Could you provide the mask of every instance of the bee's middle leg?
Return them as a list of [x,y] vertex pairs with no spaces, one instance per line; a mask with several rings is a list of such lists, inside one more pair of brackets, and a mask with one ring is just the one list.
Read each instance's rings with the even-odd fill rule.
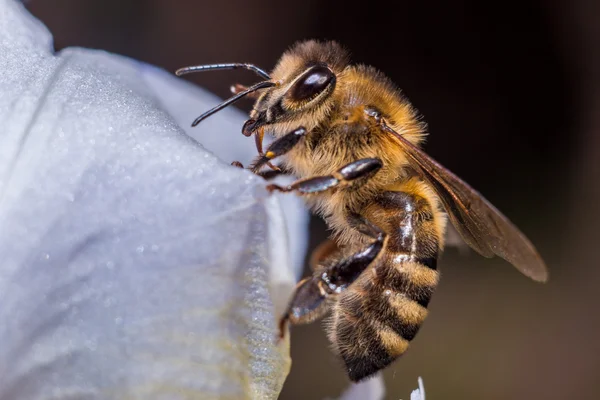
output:
[[361,250],[347,257],[342,258],[335,254],[330,258],[331,265],[315,272],[313,276],[304,279],[297,285],[291,301],[286,312],[279,322],[280,336],[283,337],[287,323],[298,324],[309,323],[323,316],[328,311],[328,304],[327,299],[340,293],[353,283],[371,263],[375,260],[382,250],[386,235],[381,229],[360,215],[354,213],[347,216],[351,226],[374,240]]
[[296,191],[300,194],[310,194],[322,192],[338,186],[342,184],[348,184],[369,179],[379,171],[383,165],[380,159],[376,158],[365,158],[353,162],[346,165],[331,175],[320,176],[299,180],[286,187],[273,184],[267,186],[267,190],[285,192]]

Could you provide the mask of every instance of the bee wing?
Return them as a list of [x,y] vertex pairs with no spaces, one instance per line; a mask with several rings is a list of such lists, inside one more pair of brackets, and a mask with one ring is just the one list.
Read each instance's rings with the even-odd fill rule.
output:
[[548,277],[547,269],[543,260],[533,245],[523,233],[479,193],[472,188],[466,183],[388,126],[384,124],[384,129],[393,134],[406,154],[410,165],[433,188],[440,198],[452,223],[463,239],[470,247],[485,257],[499,256],[509,262],[525,275],[537,281],[545,282]]

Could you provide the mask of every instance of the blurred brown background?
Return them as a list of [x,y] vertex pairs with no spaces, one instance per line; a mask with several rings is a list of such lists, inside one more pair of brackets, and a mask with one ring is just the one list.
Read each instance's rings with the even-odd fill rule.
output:
[[[600,3],[591,0],[495,2],[457,1],[437,4],[403,0],[388,2],[306,1],[295,3],[272,0],[239,1],[95,0],[30,1],[27,7],[53,31],[57,49],[73,45],[104,49],[137,58],[172,70],[190,64],[239,61],[252,62],[270,70],[284,49],[297,40],[307,38],[336,39],[352,50],[354,61],[375,65],[392,78],[425,116],[431,133],[425,150],[480,191],[527,233],[545,258],[550,268],[550,282],[545,285],[534,284],[500,260],[489,260],[448,248],[442,259],[443,280],[430,306],[430,316],[407,354],[385,371],[389,399],[408,398],[418,376],[424,376],[428,399],[562,399],[600,399],[600,321],[599,302],[600,264],[597,259],[600,181]],[[280,399],[321,399],[338,395],[347,384],[343,369],[330,352],[320,324],[294,328],[292,339],[293,368]],[[251,73],[234,71],[195,76],[191,79],[225,97],[232,82],[252,83],[255,78]],[[311,242],[312,247],[326,236],[325,224],[314,219]]]

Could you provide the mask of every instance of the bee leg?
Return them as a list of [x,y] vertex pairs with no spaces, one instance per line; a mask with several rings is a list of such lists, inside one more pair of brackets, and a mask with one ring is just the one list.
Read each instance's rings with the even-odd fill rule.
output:
[[313,272],[321,269],[320,266],[325,259],[331,256],[340,250],[337,244],[334,240],[328,239],[318,245],[312,253],[310,257],[309,264]]
[[237,84],[233,84],[230,88],[231,93],[235,95],[248,89],[248,87],[241,84],[235,83]]
[[265,153],[260,155],[253,163],[251,168],[253,172],[257,173],[263,165],[267,164],[274,158],[287,153],[308,133],[304,127],[299,127],[273,142],[269,147]]
[[264,179],[268,181],[273,179],[278,176],[281,175],[289,174],[291,172],[290,171],[284,168],[279,168],[278,170],[274,170],[268,169],[270,170],[263,171],[256,173],[256,174],[260,176]]
[[[279,175],[289,173],[289,171],[288,170],[279,168],[278,170],[268,170],[263,172],[255,173],[268,181],[273,179]],[[243,169],[244,167],[242,163],[238,161],[234,161],[230,164],[233,166]]]
[[305,278],[298,284],[286,313],[281,319],[279,325],[280,337],[283,337],[287,324],[302,324],[311,322],[323,316],[328,310],[327,298],[335,296],[352,284],[376,258],[382,250],[386,235],[382,230],[358,214],[350,214],[348,218],[351,225],[360,232],[374,239],[367,247],[349,257],[340,259],[324,269],[316,272],[312,277]]
[[286,312],[279,322],[279,337],[284,338],[286,328],[289,323],[294,324],[304,324],[309,323],[323,316],[328,310],[327,298],[329,294],[324,282],[318,277],[309,277],[300,281],[296,287],[291,301]]
[[[254,135],[255,139],[255,143],[257,151],[260,157],[264,156],[264,152],[263,151],[262,146],[264,135],[264,127],[262,127],[258,129]],[[265,164],[274,171],[278,171],[281,169],[280,168],[274,165],[269,161]],[[252,169],[254,173],[258,173],[251,167],[250,169]]]
[[383,246],[386,235],[381,229],[358,214],[354,213],[348,216],[349,223],[360,232],[374,239],[367,247],[356,253],[327,268],[325,271],[317,273],[319,278],[326,283],[328,290],[332,293],[338,293],[354,282],[379,254]]
[[296,191],[300,194],[309,194],[322,192],[340,185],[341,184],[347,184],[355,182],[359,180],[363,181],[372,177],[382,166],[381,160],[377,158],[364,158],[351,163],[341,168],[332,175],[309,178],[297,181],[286,187],[282,187],[274,184],[267,186],[267,190],[285,192]]
[[[250,87],[240,84],[237,83],[233,85],[230,88],[231,93],[235,95],[245,91]],[[253,99],[257,99],[258,97],[258,93],[254,92],[247,95],[246,97]]]

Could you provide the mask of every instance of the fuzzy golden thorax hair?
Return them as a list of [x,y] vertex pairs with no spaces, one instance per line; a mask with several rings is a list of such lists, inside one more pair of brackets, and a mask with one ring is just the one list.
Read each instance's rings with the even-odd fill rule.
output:
[[[365,107],[377,108],[390,126],[414,144],[419,145],[424,137],[425,127],[415,110],[388,78],[372,67],[349,64],[349,54],[335,42],[306,41],[295,45],[284,54],[272,72],[272,80],[278,83],[277,87],[268,89],[258,99],[250,116],[264,125],[265,133],[280,137],[301,126],[308,130],[305,140],[283,158],[285,164],[300,178],[330,174],[347,164],[362,158],[380,158],[384,167],[371,179],[363,185],[343,188],[334,192],[310,196],[307,201],[318,212],[324,216],[338,234],[344,229],[344,213],[348,210],[358,210],[376,194],[391,187],[409,176],[409,171],[405,170],[407,162],[405,156],[394,139],[380,129],[365,113]],[[316,96],[303,101],[295,101],[293,94],[296,86],[315,68],[326,68],[334,75],[328,87]]]

